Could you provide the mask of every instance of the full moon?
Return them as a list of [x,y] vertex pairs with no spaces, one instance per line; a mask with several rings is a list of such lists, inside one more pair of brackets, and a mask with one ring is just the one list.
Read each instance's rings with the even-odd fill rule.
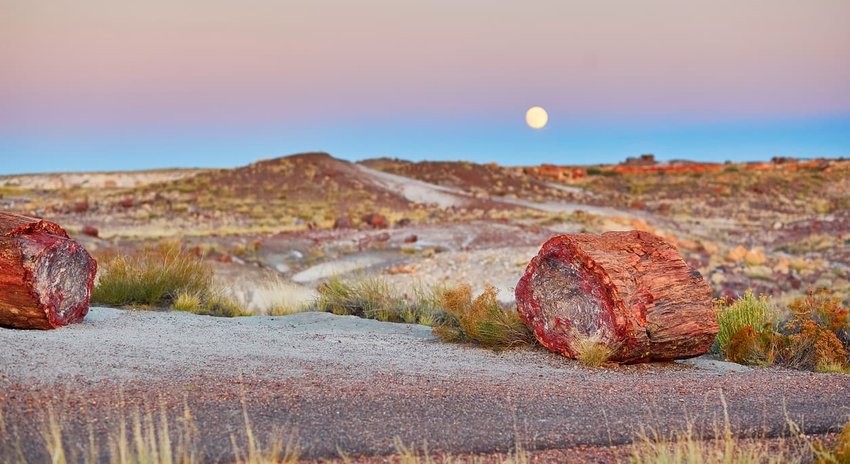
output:
[[548,119],[548,115],[545,109],[539,106],[535,106],[527,110],[526,117],[526,121],[529,127],[536,129],[541,129],[547,125]]

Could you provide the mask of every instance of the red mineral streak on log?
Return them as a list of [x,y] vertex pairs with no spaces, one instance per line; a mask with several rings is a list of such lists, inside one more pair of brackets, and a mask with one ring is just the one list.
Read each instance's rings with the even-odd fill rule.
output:
[[516,289],[518,312],[540,342],[550,350],[574,358],[577,354],[574,349],[576,339],[588,337],[597,339],[617,349],[611,360],[628,363],[685,358],[704,354],[711,346],[719,329],[712,303],[710,288],[699,273],[689,268],[674,247],[652,234],[640,231],[593,234],[571,234],[556,236],[547,241],[529,264]]
[[79,243],[70,239],[65,231],[55,223],[35,218],[0,211],[0,326],[27,329],[50,329],[81,321],[87,315],[97,264]]

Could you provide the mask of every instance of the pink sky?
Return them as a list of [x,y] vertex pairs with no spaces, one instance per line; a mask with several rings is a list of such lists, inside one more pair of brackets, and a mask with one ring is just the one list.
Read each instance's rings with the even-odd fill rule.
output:
[[304,124],[365,119],[390,120],[412,117],[439,120],[486,118],[495,113],[520,111],[533,104],[543,104],[566,120],[663,118],[703,121],[836,115],[850,113],[850,0],[645,1],[630,0],[509,2],[489,1],[230,1],[181,1],[3,0],[0,18],[0,101],[0,125],[31,128],[36,123],[68,130],[170,124],[251,124],[272,121]]

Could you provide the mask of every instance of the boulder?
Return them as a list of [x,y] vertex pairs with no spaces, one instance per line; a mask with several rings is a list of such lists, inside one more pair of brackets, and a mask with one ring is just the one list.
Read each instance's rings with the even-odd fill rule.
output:
[[547,241],[529,264],[516,289],[517,310],[520,316],[532,330],[542,345],[552,351],[575,358],[580,339],[594,339],[615,349],[611,360],[626,363],[668,360],[698,356],[705,353],[712,345],[718,330],[710,287],[698,272],[689,268],[674,247],[656,235],[641,231],[594,234],[569,234],[556,236]]
[[78,242],[71,240],[61,227],[51,222],[36,218],[0,211],[0,326],[27,329],[50,329],[81,321],[88,312],[92,287],[97,267],[96,262]]

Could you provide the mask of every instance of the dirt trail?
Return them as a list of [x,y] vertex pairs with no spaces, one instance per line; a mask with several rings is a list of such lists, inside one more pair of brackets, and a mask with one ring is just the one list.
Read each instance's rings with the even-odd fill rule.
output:
[[88,421],[94,421],[98,435],[115,427],[117,404],[161,404],[178,415],[186,398],[202,433],[204,454],[211,461],[227,459],[231,451],[230,435],[243,430],[240,397],[244,397],[256,431],[263,435],[277,426],[296,430],[307,457],[336,457],[339,449],[356,455],[392,453],[394,439],[427,444],[435,451],[478,452],[509,449],[518,439],[528,448],[541,449],[625,443],[635,438],[641,424],[665,431],[683,427],[688,420],[705,429],[722,417],[721,393],[725,397],[734,429],[741,433],[759,431],[775,435],[784,430],[786,415],[814,434],[835,430],[850,417],[850,377],[773,369],[734,370],[728,364],[707,362],[640,365],[591,370],[545,351],[526,349],[501,353],[437,342],[426,327],[387,323],[315,313],[290,316],[222,319],[180,313],[136,312],[95,308],[84,323],[49,332],[0,330],[0,407],[8,423],[22,430],[26,454],[36,461],[43,457],[34,406],[45,399],[66,404],[64,410],[79,423],[65,433],[86,441]]

